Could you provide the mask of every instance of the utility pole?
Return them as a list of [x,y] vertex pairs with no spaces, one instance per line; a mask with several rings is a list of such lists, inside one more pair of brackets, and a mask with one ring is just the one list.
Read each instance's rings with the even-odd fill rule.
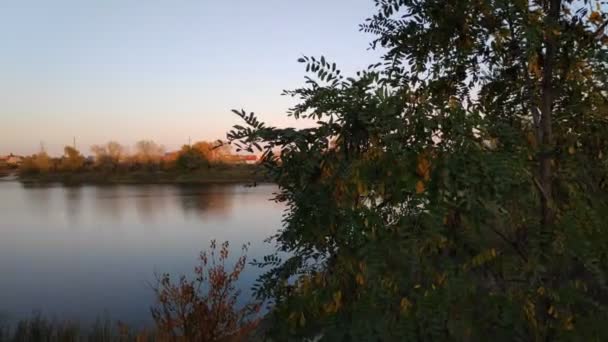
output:
[[73,140],[73,148],[76,149],[76,138],[74,135]]

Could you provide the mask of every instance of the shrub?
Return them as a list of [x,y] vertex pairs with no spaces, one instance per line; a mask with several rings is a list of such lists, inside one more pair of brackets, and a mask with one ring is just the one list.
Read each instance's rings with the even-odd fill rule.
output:
[[195,269],[196,279],[188,280],[185,276],[181,276],[177,282],[172,282],[168,274],[162,275],[155,290],[158,303],[151,311],[160,336],[170,339],[183,339],[189,341],[216,341],[228,338],[249,329],[257,323],[250,319],[259,311],[259,305],[247,304],[237,310],[237,300],[241,292],[236,287],[236,283],[246,264],[246,245],[242,249],[243,254],[239,257],[231,270],[226,270],[226,265],[229,255],[229,244],[225,241],[218,249],[215,241],[211,241],[209,252],[201,252],[200,257],[200,263]]

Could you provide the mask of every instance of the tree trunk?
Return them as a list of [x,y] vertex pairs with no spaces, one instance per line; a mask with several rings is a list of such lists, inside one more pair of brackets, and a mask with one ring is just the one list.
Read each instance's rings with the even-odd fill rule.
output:
[[551,0],[550,2],[545,35],[545,53],[543,67],[543,75],[541,89],[541,111],[540,126],[541,148],[539,160],[540,164],[540,168],[539,172],[541,192],[541,225],[542,233],[550,233],[554,218],[552,186],[553,170],[553,156],[555,147],[552,129],[552,110],[555,90],[553,84],[554,67],[558,45],[557,36],[553,31],[558,26],[561,9],[561,0]]
[[[554,32],[558,27],[561,8],[561,0],[550,0],[547,17],[545,23],[545,37],[544,46],[545,50],[541,91],[541,111],[539,135],[540,135],[539,178],[541,197],[541,216],[540,220],[541,258],[547,257],[553,230],[555,213],[554,212],[552,182],[553,184],[553,161],[555,149],[552,126],[553,116],[552,112],[555,95],[554,82],[554,68],[558,46],[558,37]],[[550,304],[548,299],[541,299],[539,307],[538,317],[543,328],[539,331],[546,341],[553,341],[553,334],[549,324],[550,319],[547,310]]]

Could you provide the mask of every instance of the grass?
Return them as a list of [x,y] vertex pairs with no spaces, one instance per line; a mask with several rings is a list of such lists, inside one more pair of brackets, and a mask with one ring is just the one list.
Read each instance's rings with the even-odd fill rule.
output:
[[31,341],[62,342],[91,341],[95,342],[126,341],[153,341],[157,340],[154,334],[145,331],[137,333],[130,331],[126,326],[119,324],[113,325],[109,319],[99,319],[89,327],[85,327],[76,322],[50,320],[44,317],[40,314],[36,313],[31,318],[18,321],[16,324],[9,327],[8,325],[0,326],[0,342],[22,342]]

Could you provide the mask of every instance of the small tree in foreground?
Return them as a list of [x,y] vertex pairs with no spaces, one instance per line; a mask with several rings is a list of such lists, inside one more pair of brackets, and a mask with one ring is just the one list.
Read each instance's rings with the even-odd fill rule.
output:
[[196,279],[189,280],[183,275],[176,283],[172,282],[168,274],[162,275],[155,290],[158,303],[151,311],[161,336],[173,340],[179,340],[209,342],[224,340],[250,329],[256,322],[252,320],[254,315],[258,312],[259,305],[247,304],[237,310],[237,300],[241,292],[235,285],[246,265],[246,246],[241,247],[243,254],[238,258],[231,270],[227,269],[227,263],[229,255],[229,244],[225,241],[218,249],[215,240],[210,243],[210,250],[200,253],[200,264],[195,269]]

